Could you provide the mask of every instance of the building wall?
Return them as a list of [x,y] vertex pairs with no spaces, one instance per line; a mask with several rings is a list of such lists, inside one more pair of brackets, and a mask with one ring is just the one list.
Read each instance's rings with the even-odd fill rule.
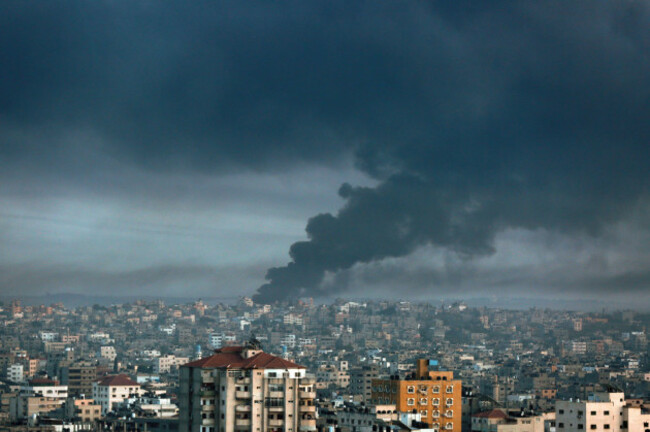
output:
[[254,432],[282,431],[289,432],[316,431],[313,380],[304,377],[304,370],[286,370],[254,369],[250,370],[201,368],[197,367],[181,367],[181,376],[179,400],[180,415],[179,422],[179,432],[231,432],[243,430]]
[[422,421],[432,425],[432,429],[446,430],[454,432],[461,432],[462,405],[461,396],[461,380],[453,380],[453,372],[430,371],[429,379],[411,380],[373,380],[372,404],[396,404],[398,412],[411,412],[415,411],[421,414]]

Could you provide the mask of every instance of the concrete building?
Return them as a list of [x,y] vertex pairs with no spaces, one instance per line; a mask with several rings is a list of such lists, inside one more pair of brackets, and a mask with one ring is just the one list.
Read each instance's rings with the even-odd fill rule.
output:
[[429,370],[429,365],[433,363],[425,359],[417,360],[416,372],[412,378],[406,379],[372,380],[373,389],[371,403],[376,404],[395,404],[399,412],[406,413],[418,412],[421,416],[421,421],[430,425],[432,430],[442,430],[456,432],[460,432],[462,425],[461,416],[462,412],[461,381],[454,379],[453,372],[447,371]]
[[641,407],[633,406],[627,406],[623,392],[599,392],[589,396],[588,400],[557,400],[555,410],[557,432],[572,432],[593,430],[613,432],[634,431],[645,431],[650,429],[650,414],[641,413]]
[[257,341],[253,340],[244,347],[224,347],[211,356],[181,366],[179,403],[180,407],[179,432],[307,432],[316,430],[314,380],[307,377],[305,368],[287,360],[262,352]]
[[7,378],[10,382],[19,383],[24,381],[24,368],[22,364],[11,364],[7,369]]
[[69,418],[78,418],[84,423],[91,423],[101,418],[101,406],[91,399],[69,399],[66,403],[66,416]]
[[102,415],[106,415],[110,411],[114,410],[118,404],[134,395],[139,395],[141,391],[140,385],[132,381],[127,375],[121,374],[119,375],[107,376],[93,384],[93,399],[102,406]]
[[369,403],[372,397],[372,381],[379,378],[379,367],[375,365],[365,366],[360,368],[351,370],[350,373],[350,380],[349,389],[350,393],[357,395],[361,395],[364,403]]
[[63,367],[61,369],[61,379],[62,383],[68,386],[70,395],[78,397],[82,395],[87,396],[92,396],[93,384],[97,379],[97,367],[89,361],[79,361]]
[[165,373],[169,373],[173,368],[177,368],[182,365],[189,361],[189,357],[177,357],[173,355],[166,355],[154,359],[153,364],[153,372],[156,374]]
[[57,409],[63,406],[68,396],[67,386],[62,386],[56,381],[45,379],[35,379],[20,388],[16,396],[12,397],[10,401],[10,419],[13,421],[19,421],[27,419],[37,414],[43,414]]

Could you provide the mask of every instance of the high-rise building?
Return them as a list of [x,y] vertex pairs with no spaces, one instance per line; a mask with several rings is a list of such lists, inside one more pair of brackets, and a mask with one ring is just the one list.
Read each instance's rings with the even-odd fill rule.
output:
[[61,382],[66,385],[68,385],[70,395],[78,397],[82,395],[88,397],[92,397],[93,383],[98,379],[96,365],[88,361],[79,361],[61,368]]
[[243,347],[239,346],[225,347],[216,351],[214,355],[188,363],[180,367],[180,402],[179,432],[305,432],[316,431],[314,378],[307,377],[305,367],[263,352],[255,339]]
[[350,384],[349,389],[350,393],[357,395],[361,395],[364,402],[369,403],[372,397],[372,380],[375,380],[379,378],[379,367],[376,365],[367,365],[357,369],[350,370]]
[[385,404],[395,404],[398,412],[413,412],[421,414],[421,421],[428,424],[432,430],[437,431],[461,432],[462,423],[461,419],[462,405],[461,391],[462,385],[461,380],[454,380],[453,371],[429,370],[429,365],[434,366],[435,362],[420,358],[417,362],[415,373],[406,379],[395,378],[386,380],[373,380],[371,402],[376,405]]

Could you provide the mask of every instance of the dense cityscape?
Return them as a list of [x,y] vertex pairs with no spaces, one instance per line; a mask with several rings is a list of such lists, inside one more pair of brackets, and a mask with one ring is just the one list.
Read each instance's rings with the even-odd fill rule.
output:
[[0,432],[650,432],[650,0],[252,0],[0,0]]
[[632,311],[575,312],[533,308],[518,310],[468,306],[462,302],[432,304],[401,301],[336,301],[330,304],[315,304],[311,298],[289,303],[257,304],[245,296],[234,304],[207,304],[200,300],[185,304],[166,304],[162,301],[137,301],[132,303],[68,308],[62,304],[28,306],[17,300],[4,304],[0,313],[1,417],[3,430],[73,431],[78,430],[239,432],[248,431],[312,431],[333,430],[346,432],[397,431],[519,431],[526,432],[590,430],[640,431],[649,429],[650,367],[646,335],[650,314]]

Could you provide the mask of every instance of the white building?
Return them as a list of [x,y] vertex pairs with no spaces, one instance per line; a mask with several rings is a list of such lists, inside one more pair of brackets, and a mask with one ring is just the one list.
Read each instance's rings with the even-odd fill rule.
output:
[[58,339],[58,333],[56,332],[45,331],[41,331],[40,330],[39,335],[42,341],[46,341],[50,342],[55,341]]
[[650,414],[642,414],[639,407],[628,407],[625,402],[624,393],[620,392],[600,392],[590,396],[587,401],[575,400],[564,401],[560,400],[556,401],[556,432],[574,432],[591,430],[612,432],[633,431],[645,431],[650,420]]
[[141,388],[139,384],[132,381],[127,375],[121,374],[120,375],[108,376],[93,384],[93,398],[102,408],[102,416],[115,408],[118,404],[123,402],[131,396],[139,396],[141,392]]
[[12,382],[17,383],[21,383],[24,379],[24,368],[22,364],[11,364],[7,369],[7,379]]
[[117,356],[116,349],[112,346],[101,346],[100,348],[99,355],[101,358],[106,359],[110,361],[114,361]]

